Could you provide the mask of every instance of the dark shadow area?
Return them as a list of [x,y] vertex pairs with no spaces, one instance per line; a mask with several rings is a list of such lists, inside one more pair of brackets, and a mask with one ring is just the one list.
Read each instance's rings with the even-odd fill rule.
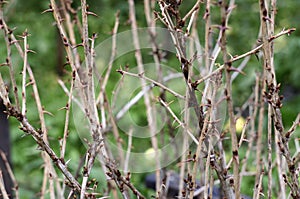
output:
[[[0,150],[4,152],[9,163],[11,166],[10,153],[10,141],[9,126],[9,122],[6,114],[5,113],[6,108],[5,107],[2,102],[2,99],[0,99]],[[11,179],[6,168],[5,163],[1,156],[0,157],[0,168],[2,172],[4,182],[7,193],[7,195],[8,193],[11,199],[12,197],[11,195],[12,193],[13,184]],[[1,194],[0,193],[0,198],[2,198]]]

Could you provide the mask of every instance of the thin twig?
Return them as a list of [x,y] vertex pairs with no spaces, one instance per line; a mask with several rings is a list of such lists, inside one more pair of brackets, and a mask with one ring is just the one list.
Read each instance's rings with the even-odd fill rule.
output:
[[117,34],[119,25],[119,10],[115,15],[116,21],[115,19],[115,24],[112,33],[112,49],[110,59],[109,61],[107,70],[102,83],[101,86],[100,92],[97,98],[96,103],[97,104],[99,104],[102,98],[103,101],[103,94],[105,90],[106,86],[108,82],[109,76],[110,76],[113,65],[113,63],[115,59],[117,47],[117,41],[116,43],[117,38]]
[[124,163],[124,172],[127,173],[129,171],[128,168],[130,155],[132,146],[132,129],[130,129],[128,133],[128,142],[127,146],[126,157]]
[[0,154],[2,159],[5,164],[6,170],[8,173],[14,185],[14,188],[13,189],[15,193],[15,196],[13,196],[17,199],[19,199],[19,192],[18,188],[19,186],[17,181],[15,177],[11,167],[6,157],[6,154],[1,150],[0,149]]
[[226,1],[223,1],[221,7],[222,26],[221,28],[222,32],[221,43],[221,47],[223,55],[223,60],[225,64],[225,68],[226,70],[225,74],[226,78],[226,86],[225,91],[224,91],[227,102],[227,106],[229,117],[230,125],[231,144],[231,148],[233,157],[233,170],[234,186],[235,198],[240,198],[240,175],[239,170],[240,162],[239,164],[238,144],[236,132],[236,122],[233,108],[232,95],[232,90],[231,79],[230,68],[232,67],[232,63],[227,61],[229,61],[227,53],[226,40],[226,32],[227,26],[226,28],[227,14],[231,12],[227,9],[227,5]]
[[8,195],[6,191],[3,178],[2,171],[0,168],[0,191],[1,189],[3,199],[9,199]]
[[158,99],[160,103],[164,106],[174,119],[179,125],[180,126],[185,130],[186,130],[188,134],[195,143],[197,145],[199,145],[199,142],[195,137],[191,131],[187,128],[185,123],[181,122],[179,119],[171,109],[167,103],[165,102],[160,98]]
[[[73,70],[72,76],[73,76],[71,81],[70,92],[68,94],[68,101],[66,107],[65,106],[66,111],[65,120],[64,131],[62,140],[62,144],[60,154],[60,158],[64,159],[66,147],[67,139],[69,132],[69,125],[70,113],[72,100],[73,94],[73,90],[75,78],[76,73]],[[60,82],[62,83],[61,79]]]
[[106,167],[107,167],[109,171],[107,174],[108,175],[115,181],[121,192],[124,198],[125,199],[127,199],[128,198],[126,193],[124,193],[124,183],[133,193],[133,194],[137,196],[137,198],[142,199],[146,199],[146,197],[141,194],[129,180],[129,176],[125,178],[121,175],[121,172],[112,165],[110,163],[106,163]]
[[201,4],[202,0],[197,0],[197,1],[193,7],[191,10],[190,8],[190,10],[182,19],[184,22],[194,13],[199,9],[200,9],[200,2]]
[[[56,165],[58,168],[66,177],[70,182],[71,187],[72,187],[77,190],[80,190],[81,188],[79,184],[73,176],[68,170],[66,165],[55,153],[48,144],[44,141],[43,136],[43,132],[41,131],[36,130],[28,121],[26,117],[27,116],[24,116],[19,112],[10,104],[7,105],[8,109],[8,114],[11,116],[15,117],[21,124],[22,125],[21,130],[22,130],[26,133],[31,135],[35,140],[39,146],[41,150],[45,151],[52,160]],[[1,96],[1,97],[5,103],[5,100],[7,104],[7,102],[3,96]],[[0,94],[2,95],[1,91]]]
[[[143,90],[138,93],[128,102],[122,107],[116,115],[116,120],[117,120],[121,119],[130,108],[135,104],[143,97],[145,92],[147,92],[155,86],[155,84],[151,84],[146,87],[145,91]],[[180,73],[174,73],[176,74],[171,74],[163,78],[163,82],[167,82],[173,79],[180,78],[182,78],[182,74]]]
[[[146,90],[146,82],[144,79],[140,79],[143,92],[144,92],[144,103],[146,107],[146,111],[148,126],[150,131],[151,137],[151,141],[154,151],[155,151],[156,179],[161,179],[160,176],[160,163],[158,153],[158,144],[156,136],[156,131],[157,131],[155,122],[153,112],[154,107],[151,104],[150,99],[151,93],[147,93]],[[128,0],[129,8],[129,17],[131,22],[131,26],[133,41],[134,46],[136,51],[135,52],[135,56],[139,73],[145,72],[144,71],[144,69],[142,57],[140,48],[139,37],[137,29],[137,24],[135,10],[135,5],[133,0]],[[159,190],[160,186],[160,180],[156,180],[156,190]]]
[[185,97],[176,92],[160,83],[144,75],[144,73],[138,74],[133,73],[129,72],[128,72],[120,69],[116,71],[123,75],[127,75],[139,78],[144,79],[154,84],[154,85],[159,87],[167,91],[172,94],[176,97],[180,98],[181,99],[185,99]]
[[14,92],[14,97],[17,109],[21,108],[20,107],[20,102],[18,94],[18,89],[14,73],[14,68],[12,64],[11,53],[11,46],[13,43],[18,41],[10,41],[13,36],[13,34],[11,37],[10,31],[6,23],[4,20],[3,13],[2,9],[0,8],[0,19],[3,26],[5,42],[6,46],[7,53],[6,64],[8,65],[9,69],[10,80],[12,84],[13,94]]
[[22,111],[22,115],[25,115],[26,113],[26,76],[27,72],[26,72],[27,70],[26,69],[28,64],[27,61],[27,56],[28,48],[27,41],[28,33],[26,29],[24,33],[23,32],[24,46],[24,59],[23,63],[22,78]]
[[268,165],[267,169],[268,175],[268,188],[267,195],[268,199],[271,199],[272,197],[272,164],[272,114],[271,105],[269,105],[268,108],[268,134],[267,138],[268,144]]

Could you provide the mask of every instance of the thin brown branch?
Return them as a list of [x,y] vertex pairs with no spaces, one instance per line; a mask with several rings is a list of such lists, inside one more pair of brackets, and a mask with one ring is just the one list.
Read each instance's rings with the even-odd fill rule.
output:
[[144,73],[138,74],[133,73],[129,72],[128,72],[120,69],[116,71],[123,75],[127,75],[138,78],[145,79],[145,80],[150,82],[154,84],[154,85],[159,87],[167,91],[172,94],[176,97],[180,98],[181,99],[185,99],[185,97],[169,88],[161,83],[158,82],[144,75]]
[[60,158],[64,159],[66,148],[67,140],[69,133],[69,126],[70,112],[72,100],[73,94],[74,83],[75,79],[75,75],[76,75],[75,71],[73,71],[72,76],[71,82],[70,91],[68,94],[68,101],[65,108],[66,110],[65,120],[64,131],[63,135],[61,148],[60,153]]
[[3,199],[9,199],[8,195],[5,188],[4,182],[3,178],[2,171],[0,168],[0,190],[2,193],[2,195]]
[[268,175],[268,186],[267,197],[270,199],[272,198],[272,114],[271,116],[272,112],[270,104],[268,107],[268,134],[267,138],[268,146],[268,165],[267,169]]
[[[291,190],[291,196],[294,198],[300,198],[299,181],[297,176],[295,167],[291,153],[288,146],[288,142],[286,138],[284,133],[284,129],[282,119],[281,108],[282,104],[279,95],[280,84],[277,84],[275,70],[274,62],[273,41],[272,43],[273,37],[269,37],[274,33],[275,14],[276,6],[276,0],[271,1],[273,13],[272,12],[270,16],[269,7],[270,2],[266,2],[263,0],[259,0],[260,8],[260,18],[262,34],[263,50],[263,59],[264,79],[267,89],[264,93],[265,97],[269,104],[269,117],[269,121],[273,123],[275,133],[278,137],[278,142],[277,142],[279,150],[283,155],[288,166],[288,175],[290,176],[290,180],[284,179],[287,184]],[[285,198],[285,188],[283,185],[282,190],[282,197]],[[280,163],[281,156],[277,155],[277,162]],[[283,169],[283,164],[279,165],[278,164],[279,170]],[[287,33],[289,34],[296,29],[292,29]]]
[[[26,134],[30,134],[34,139],[39,146],[41,150],[45,151],[55,164],[58,168],[66,177],[69,181],[71,187],[79,191],[81,189],[80,185],[69,171],[64,161],[60,159],[46,142],[44,141],[43,136],[43,132],[41,131],[36,130],[28,121],[25,115],[24,117],[20,112],[16,110],[17,109],[9,104],[7,105],[8,111],[8,115],[9,115],[16,118],[21,124],[22,125],[21,130],[25,132]],[[3,99],[3,96],[0,97]]]
[[17,199],[19,199],[19,192],[18,188],[19,186],[14,174],[10,165],[7,159],[6,154],[2,151],[0,149],[0,155],[5,165],[6,169],[6,170],[8,173],[12,181],[14,186],[13,191],[14,189],[15,196],[13,196]]
[[229,11],[227,8],[227,5],[226,1],[223,1],[221,7],[221,14],[222,20],[221,22],[222,26],[221,28],[222,32],[221,43],[221,47],[223,54],[223,60],[225,64],[225,69],[226,83],[226,87],[224,92],[227,102],[227,107],[229,116],[230,126],[231,143],[233,159],[233,168],[234,188],[235,198],[240,198],[240,179],[239,166],[240,166],[238,149],[238,144],[236,132],[236,121],[233,108],[232,95],[232,90],[231,79],[230,68],[232,67],[232,63],[228,59],[226,43],[227,42],[226,35],[226,28],[227,15]]
[[128,197],[126,193],[124,191],[124,185],[126,185],[133,193],[133,194],[137,196],[137,198],[142,199],[146,199],[146,197],[141,194],[130,181],[130,174],[127,174],[126,178],[122,176],[120,171],[119,170],[115,168],[115,166],[109,163],[107,163],[106,166],[107,167],[109,171],[107,174],[109,176],[114,180],[122,194],[124,198],[125,199],[129,198]]
[[[243,54],[238,56],[235,56],[227,61],[230,63],[232,63],[249,56],[257,53],[263,48],[264,44],[260,44],[260,45],[247,52]],[[216,74],[220,71],[224,69],[225,65],[224,64],[219,66],[218,67],[218,68],[214,70],[214,71],[198,80],[197,80],[193,83],[196,85],[198,85],[211,77]],[[276,39],[284,35],[288,35],[292,33],[295,29],[296,28],[290,28],[292,29],[284,30],[273,36],[272,35],[273,39],[272,40]],[[271,38],[270,36],[269,38]]]
[[200,9],[200,5],[202,2],[202,0],[197,0],[197,1],[193,7],[194,8],[190,9],[188,13],[182,18],[183,22],[185,22],[193,13],[198,12],[196,11]]
[[[153,108],[154,108],[151,104],[150,100],[151,94],[146,92],[146,82],[144,79],[140,79],[141,81],[142,90],[144,91],[144,103],[146,107],[146,111],[148,126],[150,131],[151,137],[151,141],[154,151],[155,151],[156,179],[161,179],[160,177],[160,173],[159,169],[161,168],[158,153],[158,144],[156,136],[156,130],[157,132],[155,121],[154,123]],[[136,52],[135,51],[135,56],[139,73],[145,72],[144,71],[144,69],[142,57],[140,49],[139,37],[137,29],[137,24],[135,11],[135,7],[134,0],[128,0],[129,8],[129,17],[131,22],[131,26],[133,42]],[[156,180],[156,190],[159,190],[160,186],[160,180]]]
[[22,78],[22,108],[21,112],[22,110],[22,115],[25,115],[26,113],[26,76],[27,72],[26,72],[27,70],[26,69],[28,64],[27,59],[28,46],[27,41],[28,33],[26,29],[24,33],[23,32],[24,46],[24,59],[23,63]]
[[20,102],[18,94],[18,89],[16,81],[14,74],[15,73],[14,68],[12,62],[11,56],[12,54],[11,49],[11,45],[12,45],[14,41],[11,41],[12,38],[14,38],[12,34],[11,36],[11,31],[4,20],[3,13],[2,9],[0,9],[0,20],[3,27],[5,41],[7,53],[6,64],[8,65],[9,69],[10,80],[11,80],[14,97],[15,102],[18,109],[20,108]]
[[185,130],[186,130],[188,134],[195,143],[197,145],[199,145],[199,142],[195,137],[191,131],[187,128],[185,123],[181,122],[180,120],[171,109],[167,103],[160,98],[158,99],[160,103],[164,106],[174,119],[179,125],[180,126]]

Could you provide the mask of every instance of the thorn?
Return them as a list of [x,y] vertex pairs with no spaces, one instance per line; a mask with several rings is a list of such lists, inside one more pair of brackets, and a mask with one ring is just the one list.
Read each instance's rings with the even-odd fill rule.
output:
[[26,86],[26,87],[34,84],[33,81],[28,82],[25,86]]
[[69,63],[71,62],[66,62],[63,66],[64,67],[71,64]]
[[86,13],[87,15],[91,15],[97,17],[98,17],[98,15],[90,11],[89,10],[89,5],[87,5],[86,9]]
[[296,32],[296,28],[293,28],[289,29],[289,31],[287,35],[290,36],[290,34],[294,32],[295,30]]
[[68,159],[65,163],[65,165],[69,165],[68,164],[71,160],[72,159]]
[[12,45],[19,42],[19,40],[13,40],[15,41],[11,41],[10,44],[11,45]]
[[43,110],[43,113],[51,116],[54,117],[54,116],[51,112]]
[[143,77],[145,72],[142,72],[138,74],[139,77]]
[[13,31],[17,29],[15,26],[14,28],[10,28],[12,29],[8,28],[8,33],[9,35],[13,33]]
[[67,107],[61,107],[63,108],[59,108],[58,111],[63,110],[67,110]]
[[168,103],[167,104],[168,106],[172,104],[174,101],[173,99],[172,101],[171,101]]
[[22,34],[23,39],[25,37],[27,37],[31,35],[29,34],[27,29],[25,29],[25,30]]
[[259,61],[259,57],[257,53],[254,53],[255,57],[256,57],[257,61]]
[[124,73],[122,69],[117,69],[116,72],[121,73],[119,74],[124,75]]
[[28,49],[27,48],[27,53],[30,52],[28,53],[32,53],[36,54],[36,52],[32,50]]
[[92,12],[88,11],[87,14],[87,15],[91,15],[97,17],[98,17],[98,15]]
[[74,49],[79,47],[83,47],[83,43],[79,43],[81,44],[78,44],[74,46],[71,47]]
[[98,34],[97,33],[93,33],[92,35],[92,39],[95,40],[97,37],[98,39]]
[[42,12],[41,14],[48,13],[49,12],[53,12],[53,11],[52,7],[51,9],[47,9]]
[[0,68],[2,66],[8,66],[9,64],[7,62],[5,63],[0,64]]

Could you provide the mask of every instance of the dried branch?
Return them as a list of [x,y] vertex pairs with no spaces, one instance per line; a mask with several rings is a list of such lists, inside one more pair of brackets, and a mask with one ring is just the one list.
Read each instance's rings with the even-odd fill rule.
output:
[[186,130],[188,134],[192,139],[194,141],[196,145],[199,145],[199,142],[198,141],[193,134],[187,127],[186,124],[185,124],[179,120],[179,119],[175,114],[170,108],[169,105],[160,98],[158,99],[160,103],[164,106],[174,119],[179,125],[180,126],[185,130]]
[[124,191],[124,185],[125,185],[129,188],[130,188],[133,193],[133,194],[137,196],[137,198],[142,199],[146,199],[146,197],[141,194],[130,181],[130,173],[124,178],[121,174],[121,172],[112,165],[108,163],[106,166],[107,167],[109,171],[107,174],[109,176],[115,181],[124,198],[127,199],[128,197],[126,193]]
[[[155,86],[155,84],[152,84],[147,86],[145,92],[143,91],[143,90],[136,94],[130,101],[126,103],[116,115],[116,120],[117,120],[121,119],[130,108],[140,100],[144,95],[144,93],[147,92]],[[180,78],[182,77],[182,74],[178,73],[174,73],[176,74],[171,74],[163,78],[163,82],[167,82],[173,79]],[[150,79],[149,81],[151,81]]]
[[[39,146],[42,151],[45,151],[52,160],[52,161],[58,168],[66,177],[69,181],[71,187],[77,190],[80,190],[81,188],[79,184],[73,176],[68,170],[66,165],[64,161],[59,158],[58,157],[48,144],[44,141],[43,136],[44,131],[43,133],[41,130],[36,130],[28,121],[26,117],[21,114],[18,110],[10,104],[10,103],[5,97],[2,92],[0,92],[0,96],[3,100],[4,104],[6,104],[7,108],[8,108],[7,113],[11,116],[15,117],[21,124],[22,125],[21,130],[28,134],[29,134],[34,138],[36,142]],[[0,87],[2,88],[2,86],[0,83]]]
[[5,188],[4,183],[2,172],[2,170],[0,170],[0,191],[1,189],[3,199],[9,199],[8,195]]
[[[66,110],[65,123],[64,127],[64,131],[63,135],[61,148],[60,153],[60,158],[64,159],[66,149],[66,145],[69,132],[68,127],[69,127],[70,111],[71,104],[73,96],[73,92],[75,77],[75,71],[73,71],[72,76],[71,84],[70,88],[70,92],[68,92],[68,100],[65,108]],[[62,83],[61,79],[60,82]]]
[[[260,17],[262,33],[263,51],[263,57],[264,79],[268,92],[265,91],[264,94],[269,104],[269,121],[274,123],[274,127],[275,133],[278,137],[278,142],[277,142],[279,150],[283,155],[288,166],[289,174],[291,178],[290,180],[284,179],[287,184],[291,190],[291,196],[294,198],[299,198],[300,196],[299,184],[298,177],[296,173],[295,165],[292,158],[284,132],[284,129],[282,121],[282,117],[280,109],[282,105],[279,95],[280,84],[277,84],[275,72],[274,60],[273,43],[269,41],[274,40],[269,36],[274,33],[275,13],[276,7],[276,2],[277,1],[273,0],[271,5],[273,12],[270,19],[269,17],[270,15],[268,8],[269,6],[264,0],[260,0]],[[280,158],[278,152],[277,155],[278,163],[280,163]],[[278,165],[280,171],[283,166],[282,164]],[[285,195],[284,187],[283,185],[282,195]],[[295,30],[293,28],[288,34],[289,34]]]
[[26,69],[28,64],[27,59],[28,46],[27,41],[28,33],[26,29],[24,33],[23,32],[24,46],[24,61],[22,73],[22,115],[24,115],[25,117],[26,111],[26,76],[27,72],[26,72],[27,70]]
[[[258,42],[253,49],[237,56],[230,57],[228,52],[227,35],[229,17],[235,6],[233,0],[215,2],[197,0],[185,14],[180,7],[183,1],[179,0],[144,0],[144,8],[153,58],[158,79],[152,79],[145,75],[136,15],[134,0],[128,0],[129,14],[138,73],[127,72],[129,68],[116,70],[122,75],[116,89],[112,91],[112,104],[108,103],[110,95],[107,90],[117,52],[117,35],[121,16],[118,11],[112,33],[112,50],[106,72],[103,77],[96,71],[95,48],[97,33],[89,35],[88,16],[98,16],[89,10],[86,0],[81,0],[81,7],[77,9],[72,8],[72,1],[59,0],[61,1],[50,0],[50,6],[42,13],[52,13],[67,55],[67,64],[71,67],[70,85],[66,85],[62,80],[58,81],[68,98],[66,106],[61,109],[66,109],[63,133],[60,145],[59,155],[55,154],[56,149],[49,145],[45,116],[46,111],[42,105],[37,84],[28,59],[29,47],[27,30],[23,34],[20,41],[15,38],[14,29],[10,29],[5,22],[2,8],[5,2],[0,2],[0,27],[3,31],[7,57],[0,66],[8,68],[12,91],[11,95],[0,73],[0,96],[6,106],[8,115],[18,120],[25,135],[31,135],[41,152],[44,165],[44,172],[40,198],[45,198],[47,193],[51,198],[66,196],[65,185],[70,187],[68,198],[77,196],[81,198],[98,197],[97,183],[91,188],[90,175],[98,160],[106,178],[107,185],[104,189],[103,198],[111,197],[118,198],[118,189],[124,198],[130,198],[129,190],[138,198],[145,198],[130,180],[130,156],[135,144],[131,129],[129,132],[126,157],[123,153],[123,142],[118,127],[118,122],[143,96],[148,125],[151,133],[151,144],[155,151],[156,184],[157,198],[167,198],[170,180],[161,178],[161,163],[158,154],[158,147],[166,142],[169,134],[172,138],[174,128],[171,121],[178,123],[178,127],[183,128],[182,141],[182,149],[187,150],[189,138],[196,144],[196,149],[191,147],[181,158],[179,188],[178,198],[213,197],[213,185],[219,183],[225,198],[241,198],[240,189],[244,176],[256,176],[253,197],[258,198],[265,194],[267,198],[277,197],[286,198],[289,191],[289,197],[300,198],[299,183],[299,139],[295,138],[296,151],[290,148],[291,139],[300,123],[300,113],[289,129],[284,129],[281,112],[283,99],[279,94],[281,85],[277,83],[274,62],[273,42],[279,37],[293,33],[296,28],[284,29],[275,35],[276,0],[259,0],[261,31]],[[88,148],[75,176],[69,171],[65,157],[69,148],[68,137],[71,130],[69,126],[71,101],[77,103],[89,122],[89,132],[92,140],[87,142]],[[240,74],[246,75],[243,71],[253,54],[257,54],[262,51],[259,55],[263,62],[263,74],[256,73],[255,89],[237,113],[234,104],[233,80]],[[179,64],[177,68],[181,73],[173,73],[164,77],[162,61],[164,57],[157,39],[157,19],[169,30]],[[140,79],[142,90],[125,103],[114,116],[113,110],[116,106],[118,94],[124,85],[124,75]],[[167,113],[167,121],[159,136],[157,136],[156,118],[153,104],[154,98],[152,88],[158,86],[160,93],[156,100],[161,104],[163,111]],[[32,89],[41,128],[34,128],[27,118],[26,104],[29,98],[28,88]],[[184,100],[184,107],[180,111],[185,115],[181,121],[168,103],[167,92],[176,97]],[[20,85],[17,84],[16,76],[17,72],[12,59],[12,46],[16,48],[23,61]],[[229,129],[224,130],[218,129],[221,122],[218,112],[224,99],[227,103],[227,112],[229,116]],[[183,77],[185,81],[185,95],[176,92],[166,85],[169,80]],[[236,120],[245,113],[249,114],[240,134],[236,134]],[[215,17],[212,16],[217,6],[221,11],[221,23],[213,25]],[[203,20],[205,24],[204,35],[199,34],[199,13],[204,13]],[[6,159],[6,166],[14,183],[16,199],[18,196],[18,185]],[[114,157],[109,142],[110,136],[117,144],[119,154]],[[253,155],[256,161],[256,172],[246,172]],[[226,139],[230,139],[232,155],[229,159],[225,148]],[[4,198],[8,198],[5,189],[0,171],[0,189]],[[194,120],[198,122],[197,133],[188,127]],[[227,83],[223,94],[219,95],[221,84],[224,78]],[[57,166],[64,179],[61,180],[53,164]],[[119,164],[124,166],[125,177],[121,175]],[[278,182],[272,180],[275,170],[278,174]],[[267,188],[262,182],[266,174],[268,178]],[[201,188],[197,189],[196,177],[200,179]],[[267,135],[264,136],[264,124],[267,120]],[[239,66],[233,67],[234,62],[243,59]],[[97,80],[101,83],[99,91],[95,88]],[[216,63],[220,58],[222,54],[223,65]],[[244,153],[239,154],[241,147],[247,147]],[[196,118],[191,118],[191,111],[196,112]],[[74,89],[78,89],[79,96],[75,96]],[[266,136],[267,151],[263,146]],[[215,41],[213,35],[213,29],[217,33]],[[84,175],[78,180],[80,170]],[[75,40],[82,37],[82,43]],[[279,190],[272,188],[278,184]],[[187,42],[190,38],[196,42]],[[214,180],[214,171],[218,179]],[[157,7],[160,11],[152,12]],[[255,149],[257,154],[250,153]],[[83,52],[77,49],[83,47]],[[200,42],[204,39],[203,47]],[[11,101],[8,96],[13,96]]]
[[[221,43],[221,47],[223,55],[223,61],[225,64],[225,68],[226,86],[225,91],[224,91],[227,102],[227,106],[229,117],[230,125],[231,143],[233,159],[234,184],[235,199],[236,198],[240,198],[240,177],[239,168],[240,164],[239,162],[238,145],[236,131],[236,120],[234,115],[232,97],[232,92],[231,77],[230,73],[232,65],[232,63],[228,61],[227,49],[226,44],[226,31],[227,27],[226,24],[227,18],[227,14],[231,12],[230,11],[227,5],[226,1],[223,1],[221,7],[221,15],[222,19],[221,23],[222,25],[221,29],[222,31]],[[232,196],[228,197],[231,198]]]
[[144,73],[138,74],[133,73],[129,72],[128,72],[120,69],[116,71],[123,75],[128,75],[130,76],[139,78],[144,79],[154,84],[154,86],[157,86],[167,91],[172,94],[176,97],[180,98],[181,99],[185,99],[185,97],[176,92],[171,89],[170,89],[162,84],[144,75]]
[[[147,121],[151,136],[151,142],[155,153],[156,161],[155,159],[156,167],[156,179],[160,179],[160,174],[159,169],[161,168],[160,166],[160,162],[158,156],[158,144],[156,136],[156,131],[157,131],[155,122],[153,114],[153,108],[155,108],[151,105],[150,100],[151,94],[146,93],[146,82],[144,79],[140,79],[143,92],[144,92],[144,101],[146,108]],[[129,16],[131,23],[131,28],[132,32],[133,42],[136,52],[135,51],[135,56],[139,73],[145,72],[144,71],[144,70],[141,52],[140,50],[139,37],[137,29],[136,15],[135,12],[135,5],[133,0],[128,0],[129,8]],[[156,190],[159,190],[160,185],[160,181],[158,180],[156,182]]]
[[9,73],[13,91],[15,103],[16,103],[16,107],[19,108],[20,106],[19,98],[18,93],[18,89],[15,77],[14,75],[15,73],[12,63],[11,56],[12,52],[11,51],[11,45],[16,42],[13,40],[14,36],[12,35],[11,34],[13,30],[9,29],[5,21],[4,20],[3,11],[0,7],[0,21],[1,27],[0,29],[3,29],[7,53],[6,63],[4,64],[8,65],[9,69]]
[[6,157],[6,154],[2,151],[0,149],[0,154],[2,159],[5,164],[6,170],[8,173],[13,183],[14,187],[13,189],[15,193],[15,196],[13,196],[17,199],[19,199],[19,192],[18,188],[19,186],[14,174],[10,165]]

